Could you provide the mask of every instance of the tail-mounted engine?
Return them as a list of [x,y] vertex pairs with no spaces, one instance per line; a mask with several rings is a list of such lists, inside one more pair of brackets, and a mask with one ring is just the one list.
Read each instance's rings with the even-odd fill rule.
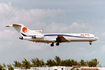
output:
[[23,37],[19,37],[19,39],[23,40]]
[[43,39],[44,37],[44,35],[40,34],[42,35],[36,35],[32,36],[32,39]]

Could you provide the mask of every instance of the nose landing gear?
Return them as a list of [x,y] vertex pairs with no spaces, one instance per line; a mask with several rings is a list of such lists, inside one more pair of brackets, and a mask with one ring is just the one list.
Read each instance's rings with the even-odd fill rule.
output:
[[92,42],[88,43],[91,45],[92,45]]

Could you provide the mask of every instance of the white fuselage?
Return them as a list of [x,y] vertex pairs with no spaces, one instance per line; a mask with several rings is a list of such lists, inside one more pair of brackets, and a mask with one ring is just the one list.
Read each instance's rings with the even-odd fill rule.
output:
[[9,25],[5,27],[13,27],[19,32],[22,37],[18,37],[20,38],[18,39],[25,40],[36,42],[48,43],[52,43],[51,46],[55,46],[54,45],[55,42],[58,47],[59,43],[68,42],[90,42],[90,46],[91,44],[91,42],[95,41],[99,38],[95,36],[95,35],[87,33],[42,33],[44,34],[40,33],[43,31],[39,30],[31,30],[26,27],[22,24],[11,24],[13,25]]
[[[28,35],[23,37],[23,40],[27,40],[35,42],[39,42],[50,43],[54,42],[55,43],[57,36],[62,36],[68,41],[63,41],[66,42],[90,42],[95,41],[99,38],[93,35],[94,34],[80,33],[74,33],[76,34],[70,33],[43,33],[45,34],[40,34],[44,36],[43,38],[34,39],[33,40],[32,35]],[[38,34],[39,36],[41,35],[39,34]],[[61,43],[62,43],[62,42],[61,41]]]

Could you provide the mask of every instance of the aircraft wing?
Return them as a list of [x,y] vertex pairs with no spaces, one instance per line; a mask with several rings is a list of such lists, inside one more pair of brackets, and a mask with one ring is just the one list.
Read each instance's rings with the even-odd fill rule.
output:
[[56,42],[67,42],[69,40],[66,40],[63,36],[59,35],[58,36],[56,39]]

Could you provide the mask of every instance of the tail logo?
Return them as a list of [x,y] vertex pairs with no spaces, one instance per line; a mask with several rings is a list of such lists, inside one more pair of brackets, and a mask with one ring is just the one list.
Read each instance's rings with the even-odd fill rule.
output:
[[25,34],[27,32],[27,28],[25,27],[23,27],[22,30]]

